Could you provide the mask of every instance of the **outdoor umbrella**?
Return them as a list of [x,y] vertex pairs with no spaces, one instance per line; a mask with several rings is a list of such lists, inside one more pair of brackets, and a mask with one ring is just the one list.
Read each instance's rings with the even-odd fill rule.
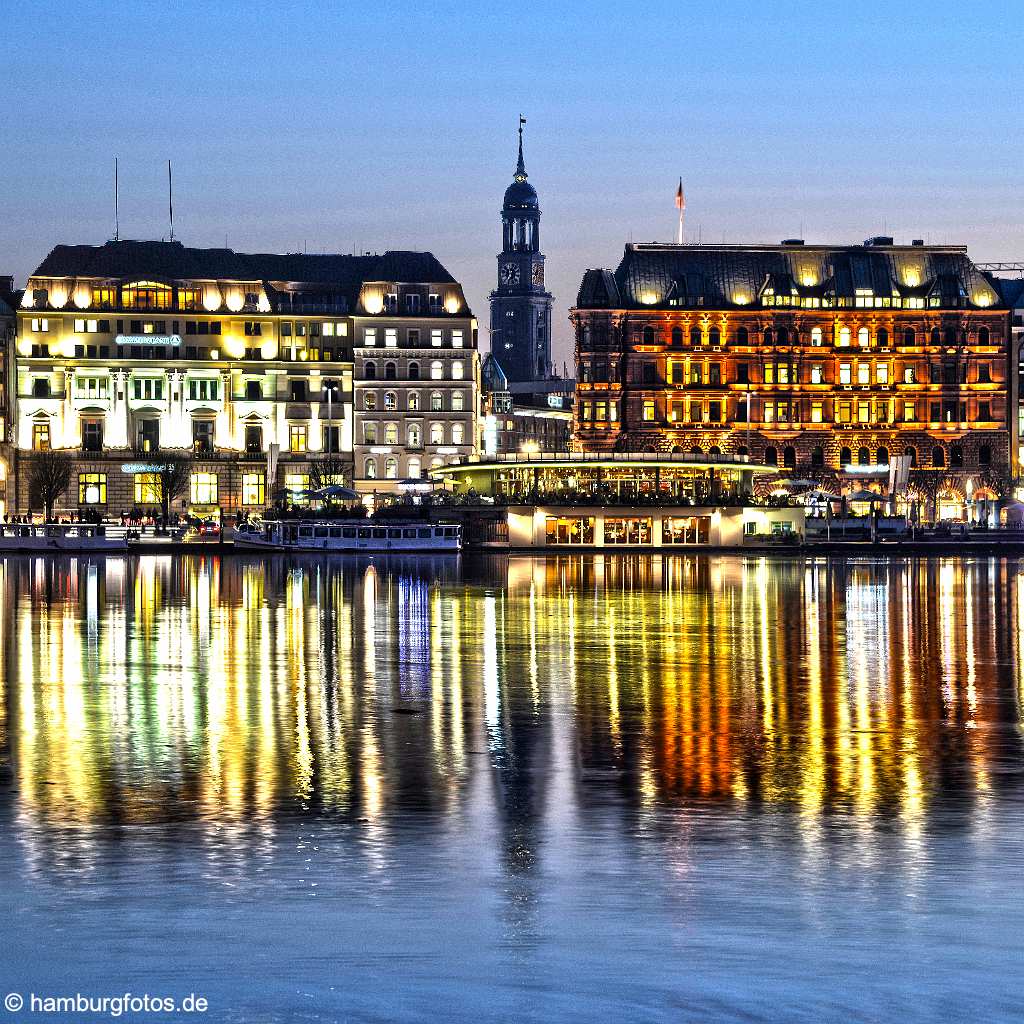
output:
[[822,501],[837,502],[841,500],[841,496],[821,489],[815,489],[804,495],[805,498],[814,501]]
[[309,493],[318,498],[332,498],[349,501],[358,500],[360,496],[355,490],[339,485],[329,485]]
[[775,482],[775,487],[788,488],[815,487],[816,481],[805,479],[783,479]]
[[852,492],[844,496],[848,502],[883,502],[889,499],[886,497],[865,489],[860,489]]

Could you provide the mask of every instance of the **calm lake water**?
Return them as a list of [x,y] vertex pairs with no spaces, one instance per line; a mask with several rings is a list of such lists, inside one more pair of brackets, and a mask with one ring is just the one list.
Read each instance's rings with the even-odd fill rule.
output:
[[[810,561],[732,556],[623,557],[469,562],[208,558],[0,559],[3,700],[0,712],[0,994],[205,996],[208,1021],[1020,1021],[1024,955],[1024,744],[1022,734],[1024,592],[1017,560]],[[23,1012],[4,1019],[56,1020]]]

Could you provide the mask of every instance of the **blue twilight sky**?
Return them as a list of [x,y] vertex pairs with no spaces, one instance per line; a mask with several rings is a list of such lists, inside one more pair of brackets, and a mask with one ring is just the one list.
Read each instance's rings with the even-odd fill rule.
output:
[[1024,6],[961,2],[757,3],[488,3],[484,4],[220,2],[31,4],[7,0],[7,45],[0,77],[4,113],[0,165],[0,266],[23,280],[55,243],[100,243],[112,234],[112,160],[121,158],[121,237],[150,238],[166,235],[165,160],[174,160],[176,235],[186,244],[260,251],[431,249],[462,282],[483,325],[499,246],[498,209],[514,168],[516,116],[527,115],[527,167],[542,199],[542,244],[556,301],[556,359],[571,357],[566,314],[584,268],[616,265],[625,241],[671,240],[675,227],[674,191],[679,174],[686,185],[688,238],[709,241],[859,241],[875,233],[967,244],[978,259],[1024,258],[1024,148],[1021,131]]

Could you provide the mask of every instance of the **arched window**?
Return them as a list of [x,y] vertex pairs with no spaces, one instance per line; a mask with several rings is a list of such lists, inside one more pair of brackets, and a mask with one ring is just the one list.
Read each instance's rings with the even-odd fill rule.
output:
[[407,407],[409,411],[419,411],[420,407],[420,397],[418,392],[409,392],[407,398]]
[[910,467],[917,467],[918,463],[917,449],[913,446],[909,446],[904,449],[904,454],[910,457]]
[[431,411],[441,411],[443,408],[443,401],[441,393],[435,391],[431,393],[430,400],[430,407]]
[[884,347],[888,346],[889,340],[888,331],[884,327],[878,329],[876,333],[876,341],[879,346]]
[[439,445],[444,443],[444,434],[443,425],[439,423],[431,423],[429,436],[431,445]]
[[740,345],[748,345],[749,334],[747,328],[743,326],[739,326],[736,331],[736,343]]
[[709,332],[709,343],[713,346],[719,346],[721,342],[721,334],[719,328],[715,327],[712,327]]
[[865,348],[869,347],[870,341],[869,329],[865,327],[858,328],[858,343],[859,347]]
[[765,345],[771,345],[773,342],[773,332],[769,329],[765,329],[763,336],[763,341]]
[[430,365],[430,371],[431,379],[438,380],[443,379],[443,363],[439,360],[433,360]]
[[384,444],[394,445],[398,443],[398,424],[394,422],[389,422],[385,424],[384,433]]
[[395,392],[389,392],[391,391],[385,393],[384,398],[384,409],[388,411],[393,411],[397,409],[397,397]]
[[810,334],[811,340],[811,345],[815,347],[821,347],[823,340],[822,335],[822,331],[820,327],[813,327]]
[[905,328],[903,336],[904,345],[914,345],[916,340],[915,330],[912,328]]
[[702,449],[698,446],[693,446],[690,450],[691,455],[699,457],[703,455]]
[[460,445],[464,443],[464,424],[460,423],[453,423],[451,429],[451,443],[454,445]]
[[682,346],[683,342],[683,333],[680,327],[677,326],[672,328],[671,333],[671,344],[674,346]]
[[746,445],[741,445],[737,447],[736,452],[738,456],[743,457],[748,456],[748,449]]
[[418,362],[413,361],[408,364],[408,378],[411,380],[420,380],[420,367]]
[[883,446],[877,449],[876,456],[876,464],[881,465],[888,465],[889,461],[889,453],[887,447]]
[[838,345],[842,347],[848,347],[850,344],[851,335],[849,327],[841,327],[839,333]]
[[990,466],[992,458],[991,448],[988,444],[984,444],[979,447],[978,454],[978,465],[985,467]]
[[764,452],[764,465],[777,465],[778,459],[777,449],[773,446],[768,446]]
[[453,360],[451,365],[452,371],[452,380],[460,380],[464,378],[464,364],[462,360]]
[[783,451],[783,458],[784,466],[789,469],[795,469],[796,465],[796,454],[794,446],[786,446]]
[[364,463],[364,477],[368,479],[376,479],[377,473],[377,469],[376,460],[373,458],[367,458]]
[[788,344],[789,339],[788,336],[788,331],[786,327],[777,327],[776,340],[779,345],[783,345]]
[[366,380],[376,380],[376,365],[374,361],[367,361],[364,366],[364,376]]
[[821,445],[817,445],[812,448],[811,455],[811,466],[820,468],[824,466],[824,450]]
[[648,325],[643,328],[642,335],[642,340],[644,344],[654,344],[655,340],[655,334],[653,326]]
[[364,393],[363,405],[365,410],[372,411],[376,409],[376,393],[371,392]]
[[439,467],[443,465],[443,458],[436,456],[431,459],[430,464],[431,468],[435,468]]
[[396,458],[392,457],[388,457],[385,461],[385,477],[388,479],[396,479],[398,474],[398,463]]
[[955,444],[950,447],[950,464],[952,468],[962,468],[964,464],[963,450],[961,445]]
[[721,450],[719,446],[712,446],[709,450],[708,455],[714,457],[718,457],[722,455]]
[[944,449],[940,446],[934,446],[932,453],[932,463],[934,467],[940,468],[945,466],[946,462]]
[[988,327],[983,326],[979,328],[977,336],[977,343],[980,345],[988,345],[990,342],[990,332]]
[[464,393],[461,391],[454,391],[451,395],[451,409],[454,411],[462,411],[464,407]]
[[396,372],[396,364],[390,361],[385,364],[385,380],[395,380],[397,375]]
[[407,441],[408,447],[417,448],[421,446],[422,440],[422,433],[420,424],[409,424],[407,431]]
[[409,479],[420,479],[422,475],[421,460],[418,456],[413,456],[408,459],[407,470]]
[[840,451],[840,466],[849,466],[852,462],[852,452],[849,447],[843,446]]
[[693,326],[690,331],[690,340],[691,344],[698,345],[702,344],[702,334],[699,326]]
[[858,449],[858,465],[869,465],[871,461],[870,450],[866,447],[863,446]]

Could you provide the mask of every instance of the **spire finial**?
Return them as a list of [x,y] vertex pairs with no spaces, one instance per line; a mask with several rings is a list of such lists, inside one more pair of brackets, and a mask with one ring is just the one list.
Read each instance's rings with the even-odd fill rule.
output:
[[519,137],[518,150],[518,159],[515,177],[517,180],[524,181],[527,177],[523,154],[523,129],[526,123],[526,118],[520,114],[518,132]]

